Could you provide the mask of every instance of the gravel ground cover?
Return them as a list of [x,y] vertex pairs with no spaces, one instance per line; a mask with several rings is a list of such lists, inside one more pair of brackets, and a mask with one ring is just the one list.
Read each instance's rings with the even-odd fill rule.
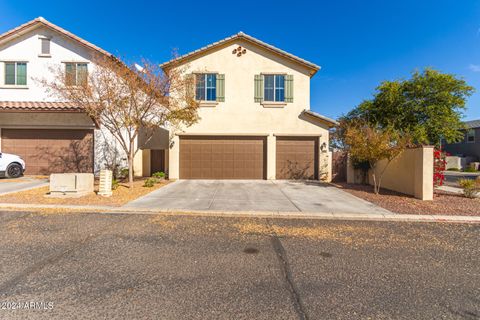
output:
[[405,214],[425,214],[448,215],[466,215],[473,216],[480,215],[480,198],[469,199],[459,195],[437,190],[435,192],[433,201],[422,201],[411,196],[388,190],[382,189],[379,195],[374,194],[372,186],[366,185],[358,185],[342,183],[337,183],[336,186],[353,195],[373,203],[381,207],[396,213]]

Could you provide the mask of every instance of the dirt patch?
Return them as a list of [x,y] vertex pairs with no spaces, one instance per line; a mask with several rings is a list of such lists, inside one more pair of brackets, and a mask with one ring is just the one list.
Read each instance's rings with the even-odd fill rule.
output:
[[[114,190],[111,197],[104,197],[100,196],[95,193],[78,198],[54,198],[44,197],[48,194],[49,188],[48,186],[0,196],[0,203],[41,204],[75,205],[107,206],[118,207],[147,194],[169,183],[168,181],[163,181],[150,188],[143,187],[144,179],[135,180],[133,187],[131,188],[126,184],[120,184],[118,188]],[[95,191],[98,191],[98,186],[96,182]]]
[[469,199],[459,195],[437,190],[434,195],[433,201],[423,201],[408,195],[388,190],[382,189],[379,195],[374,194],[372,186],[341,183],[337,183],[334,185],[353,195],[368,201],[393,212],[404,214],[447,215],[466,215],[473,216],[480,215],[480,199]]

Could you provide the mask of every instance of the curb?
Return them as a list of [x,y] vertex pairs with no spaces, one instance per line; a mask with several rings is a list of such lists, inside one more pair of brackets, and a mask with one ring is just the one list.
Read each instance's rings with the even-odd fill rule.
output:
[[403,222],[442,222],[469,223],[480,224],[480,216],[440,215],[389,214],[353,213],[306,212],[283,212],[251,211],[247,212],[237,211],[219,211],[173,210],[158,210],[135,208],[129,208],[102,206],[48,205],[22,204],[0,203],[0,209],[8,209],[12,211],[28,211],[28,209],[59,209],[79,211],[95,212],[107,214],[134,214],[141,215],[156,214],[171,215],[194,216],[236,217],[265,218],[294,219],[344,220],[349,221],[380,221]]

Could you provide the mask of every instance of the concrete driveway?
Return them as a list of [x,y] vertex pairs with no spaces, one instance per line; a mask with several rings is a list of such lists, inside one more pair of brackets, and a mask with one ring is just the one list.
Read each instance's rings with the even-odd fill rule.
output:
[[25,176],[27,177],[22,177],[14,179],[4,178],[0,178],[0,195],[3,195],[30,189],[44,186],[48,185],[48,178],[37,178],[31,177]]
[[328,184],[315,182],[244,180],[237,181],[231,180],[178,180],[128,204],[124,207],[163,210],[219,211],[275,212],[348,213],[391,214],[391,212],[356,197]]

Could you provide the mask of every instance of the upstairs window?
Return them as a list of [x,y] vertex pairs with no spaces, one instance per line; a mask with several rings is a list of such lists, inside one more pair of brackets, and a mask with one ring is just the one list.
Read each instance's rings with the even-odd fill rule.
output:
[[264,101],[273,102],[285,102],[285,75],[264,75]]
[[65,84],[68,86],[79,86],[86,85],[87,81],[88,75],[87,63],[66,63],[65,66],[65,76],[66,74]]
[[217,74],[196,74],[195,83],[195,96],[196,100],[201,101],[217,101],[217,90],[216,86],[217,80]]
[[475,130],[473,129],[471,129],[467,131],[466,136],[466,142],[469,143],[475,143]]
[[5,62],[5,85],[26,85],[27,83],[27,66],[26,62]]
[[41,55],[49,56],[50,54],[50,39],[46,38],[40,38],[41,46]]

